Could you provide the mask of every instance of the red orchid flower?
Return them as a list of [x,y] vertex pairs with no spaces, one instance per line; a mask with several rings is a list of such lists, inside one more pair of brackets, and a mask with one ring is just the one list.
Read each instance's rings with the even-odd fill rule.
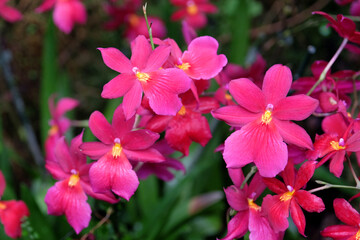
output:
[[335,240],[352,239],[357,240],[360,236],[360,214],[344,199],[336,198],[333,203],[335,214],[339,220],[340,220],[347,225],[335,225],[327,227],[320,233],[324,237],[329,237]]
[[171,20],[176,21],[183,19],[192,27],[196,29],[198,29],[204,27],[207,23],[207,19],[205,13],[214,13],[218,10],[216,6],[212,4],[209,3],[208,0],[171,0],[171,3],[176,6],[180,7],[180,9],[174,13],[171,17]]
[[218,119],[223,120],[233,127],[241,127],[241,129],[236,131],[229,136],[225,142],[225,146],[223,155],[228,168],[239,168],[253,161],[258,168],[261,175],[265,177],[274,177],[285,168],[288,158],[287,146],[284,142],[298,146],[302,148],[312,149],[313,145],[309,136],[304,129],[293,123],[289,120],[304,120],[315,110],[318,105],[318,101],[310,97],[303,95],[298,95],[286,97],[292,82],[292,76],[289,68],[281,65],[274,65],[265,74],[262,90],[259,89],[251,80],[244,78],[232,80],[229,85],[230,93],[239,105],[235,106],[226,106],[212,112],[213,116]]
[[40,13],[47,11],[54,7],[53,19],[56,26],[63,32],[67,34],[71,32],[73,28],[75,23],[85,24],[87,17],[86,11],[85,7],[80,0],[45,0],[36,10],[39,14]]
[[329,22],[329,26],[331,26],[341,37],[346,38],[350,41],[356,43],[360,44],[360,32],[356,32],[356,24],[349,18],[342,16],[344,15],[338,14],[337,16],[337,20],[333,19],[330,15],[324,12],[318,11],[316,11],[312,13],[321,15],[326,18]]
[[254,240],[263,240],[265,235],[268,240],[280,240],[282,235],[281,233],[275,233],[268,221],[263,215],[262,208],[254,202],[261,194],[264,190],[265,186],[258,172],[253,178],[249,185],[245,184],[241,190],[240,186],[244,180],[244,177],[241,169],[228,169],[231,178],[234,184],[224,190],[229,204],[233,209],[237,211],[236,215],[232,218],[228,224],[228,234],[220,240],[230,240],[243,237],[249,229],[250,233],[249,239]]
[[[0,220],[4,226],[5,234],[12,238],[16,238],[21,237],[21,224],[22,220],[25,216],[29,216],[29,211],[26,205],[23,201],[7,200],[0,200]],[[0,170],[0,199],[5,189],[6,185],[5,179],[2,172]]]
[[67,144],[64,137],[60,138],[57,142],[54,152],[56,157],[55,161],[46,161],[46,168],[58,182],[56,182],[54,186],[49,189],[45,197],[45,202],[48,207],[48,214],[55,215],[65,215],[69,223],[78,235],[81,231],[81,230],[87,227],[91,218],[91,210],[90,206],[87,202],[87,195],[112,203],[116,203],[118,201],[110,191],[103,193],[94,193],[90,185],[89,176],[89,169],[92,164],[87,164],[86,157],[82,152],[81,154],[79,147],[82,143],[83,132],[71,141],[70,148]]
[[263,180],[269,189],[277,194],[273,196],[267,195],[263,200],[262,207],[275,231],[285,231],[288,227],[288,222],[289,210],[294,223],[298,229],[299,233],[305,236],[304,232],[306,223],[304,215],[301,209],[302,208],[309,212],[322,212],[325,208],[322,199],[302,189],[314,174],[316,163],[315,161],[308,161],[304,163],[296,174],[292,161],[289,161],[281,176],[283,177],[284,183],[275,178],[263,178]]
[[129,161],[130,160],[144,162],[161,162],[165,160],[161,153],[152,147],[160,135],[149,130],[141,129],[132,131],[135,120],[135,115],[127,121],[121,104],[114,112],[114,114],[111,126],[101,112],[96,111],[91,114],[89,121],[89,126],[92,132],[101,142],[88,142],[81,145],[82,152],[94,159],[99,159],[90,167],[89,175],[92,187],[95,192],[104,192],[111,190],[116,194],[125,199],[129,200],[136,190],[139,183],[138,178]]
[[8,0],[0,0],[0,16],[6,20],[7,21],[12,23],[18,21],[22,19],[22,14],[16,9],[12,7],[8,6],[7,5]]
[[322,123],[322,126],[325,133],[319,136],[316,136],[314,146],[314,150],[308,152],[308,158],[312,160],[323,157],[323,159],[318,163],[318,167],[325,163],[326,161],[331,160],[330,165],[330,170],[336,177],[340,177],[344,168],[343,163],[345,160],[345,155],[349,152],[356,152],[360,151],[360,130],[353,132],[353,124],[349,124],[345,122],[343,115],[340,113],[336,114],[332,115],[325,118]]
[[185,92],[190,88],[190,80],[182,70],[174,68],[166,69],[161,69],[170,54],[170,48],[166,46],[160,46],[152,50],[149,41],[143,36],[139,36],[131,43],[132,55],[130,60],[125,57],[120,51],[114,48],[98,48],[101,52],[105,64],[112,69],[121,73],[104,86],[102,97],[107,98],[115,98],[124,96],[123,102],[123,106],[126,118],[129,119],[133,116],[140,105],[142,97],[142,91],[148,97],[150,106],[156,114],[167,115],[176,115],[182,106],[178,94]]
[[125,1],[121,1],[121,6],[115,5],[115,1],[110,1],[104,6],[105,10],[109,15],[111,19],[106,23],[105,24],[105,28],[109,30],[114,30],[123,25],[132,18],[128,16],[130,16],[134,15],[139,8],[140,10],[142,0],[123,0]]
[[181,152],[186,156],[189,154],[189,148],[192,142],[197,142],[204,146],[208,143],[212,136],[208,122],[205,116],[201,115],[207,113],[219,107],[219,105],[215,99],[210,97],[200,97],[198,103],[193,96],[187,97],[182,98],[183,105],[179,112],[174,116],[167,116],[155,115],[149,119],[145,126],[149,130],[160,133],[165,131],[165,139],[172,148]]

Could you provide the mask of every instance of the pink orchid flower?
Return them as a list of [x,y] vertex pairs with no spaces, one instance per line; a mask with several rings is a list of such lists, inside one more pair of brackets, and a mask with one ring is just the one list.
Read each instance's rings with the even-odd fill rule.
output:
[[35,10],[40,13],[41,13],[49,10],[54,7],[53,19],[56,26],[62,31],[67,34],[71,32],[73,28],[75,23],[85,24],[87,17],[85,6],[81,2],[80,0],[46,0]]
[[73,109],[79,105],[79,103],[77,100],[70,98],[61,98],[55,106],[54,100],[55,96],[53,95],[49,98],[48,103],[50,111],[51,119],[49,122],[49,124],[51,127],[48,132],[48,136],[45,142],[45,157],[46,161],[55,161],[54,151],[53,151],[57,141],[60,137],[64,136],[66,131],[67,131],[71,124],[69,119],[64,116],[67,112]]
[[7,5],[8,0],[0,0],[0,16],[6,20],[6,21],[10,22],[14,22],[18,21],[22,19],[22,15],[19,11],[12,7],[8,6]]
[[[29,216],[29,211],[26,205],[23,201],[7,200],[0,200],[0,220],[4,226],[5,234],[12,238],[16,238],[21,237],[21,225],[23,217]],[[2,172],[0,170],[0,199],[5,189],[6,185],[5,179]]]
[[309,136],[304,129],[293,123],[290,120],[300,121],[305,119],[315,110],[318,105],[318,101],[310,97],[303,95],[298,95],[286,97],[292,82],[292,76],[289,68],[281,65],[274,65],[265,74],[262,91],[249,79],[244,78],[232,80],[229,85],[230,93],[239,105],[235,106],[226,106],[212,112],[213,116],[218,119],[222,120],[234,127],[241,127],[241,129],[236,131],[229,136],[225,142],[225,146],[223,155],[228,168],[239,168],[253,161],[258,168],[261,175],[265,177],[274,177],[285,168],[288,160],[288,151],[285,142],[298,146],[302,148],[312,149],[313,145]]
[[335,240],[352,239],[357,240],[360,236],[360,214],[344,199],[336,198],[333,203],[335,214],[339,220],[340,220],[347,225],[335,225],[327,227],[321,232],[321,236],[331,238]]
[[183,19],[192,27],[196,29],[198,29],[204,27],[207,23],[207,19],[205,13],[214,13],[218,10],[216,6],[208,2],[208,0],[171,0],[171,3],[176,6],[180,7],[180,9],[175,12],[171,17],[171,20],[176,21]]
[[135,116],[126,121],[122,106],[121,105],[115,110],[111,126],[101,112],[96,111],[91,114],[89,121],[89,126],[92,132],[101,142],[89,142],[81,145],[82,152],[94,159],[99,159],[91,166],[89,175],[92,187],[95,192],[102,192],[111,190],[116,194],[125,199],[129,200],[136,190],[139,184],[138,178],[129,161],[152,162],[161,162],[165,160],[161,153],[154,148],[152,146],[160,135],[149,130],[141,129],[132,131],[135,120]]
[[220,240],[230,240],[243,237],[250,230],[249,240],[263,240],[265,235],[268,240],[282,240],[281,233],[275,233],[269,222],[264,216],[262,208],[255,203],[256,199],[259,197],[266,187],[263,182],[259,174],[255,175],[249,185],[245,184],[241,190],[240,186],[244,180],[244,177],[241,169],[228,169],[231,178],[234,184],[224,190],[226,195],[227,200],[232,209],[237,211],[236,215],[228,223],[228,234]]
[[60,138],[57,142],[55,150],[56,161],[46,161],[46,168],[58,182],[56,182],[54,186],[49,189],[45,197],[45,202],[48,207],[48,214],[55,215],[65,215],[69,223],[78,235],[81,231],[81,230],[87,227],[91,218],[91,210],[90,206],[87,202],[87,198],[86,194],[98,199],[112,203],[116,203],[118,201],[110,191],[102,194],[98,193],[94,193],[90,185],[89,176],[89,169],[92,164],[87,164],[86,157],[82,152],[81,154],[79,147],[82,143],[83,132],[71,141],[70,148],[67,144],[64,137]]
[[227,57],[223,54],[217,54],[219,44],[218,44],[217,40],[209,36],[201,36],[203,37],[198,37],[191,41],[189,45],[187,50],[183,53],[177,44],[173,39],[167,39],[163,41],[159,40],[156,40],[160,45],[171,46],[171,53],[166,65],[170,67],[175,67],[181,69],[185,72],[187,76],[193,80],[191,85],[191,89],[196,99],[198,100],[198,95],[195,82],[201,80],[209,80],[219,74],[223,68],[227,63]]
[[186,91],[190,88],[190,80],[182,70],[174,68],[166,69],[161,69],[170,54],[170,48],[165,46],[160,46],[152,50],[149,41],[143,36],[139,36],[131,43],[132,55],[130,60],[123,55],[120,51],[114,48],[99,48],[105,64],[110,68],[121,73],[104,86],[102,93],[102,98],[115,98],[124,96],[123,102],[123,106],[126,119],[130,119],[135,113],[141,103],[142,95],[142,91],[148,97],[150,106],[156,114],[167,115],[175,115],[180,109],[182,105],[178,95]]
[[315,161],[308,161],[304,163],[296,174],[292,161],[290,161],[281,175],[285,183],[275,178],[263,178],[263,180],[269,189],[277,194],[273,196],[269,195],[265,196],[262,206],[270,221],[275,231],[285,231],[289,225],[288,223],[289,209],[291,214],[292,219],[300,234],[304,236],[305,226],[306,224],[305,217],[301,209],[302,208],[309,212],[321,212],[326,208],[322,200],[322,199],[302,189],[314,174],[316,163]]

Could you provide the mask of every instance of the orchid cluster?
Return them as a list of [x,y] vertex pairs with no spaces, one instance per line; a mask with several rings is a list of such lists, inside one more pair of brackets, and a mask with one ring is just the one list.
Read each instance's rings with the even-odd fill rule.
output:
[[[210,124],[223,122],[230,126],[230,131],[223,143],[213,150],[222,154],[226,171],[233,184],[223,189],[229,207],[227,213],[227,232],[218,238],[225,240],[241,238],[247,235],[250,240],[282,240],[290,226],[294,225],[299,234],[306,237],[306,218],[304,212],[319,213],[328,208],[322,198],[313,193],[330,188],[345,188],[360,189],[360,181],[353,167],[352,159],[356,160],[356,165],[360,168],[360,128],[357,93],[360,88],[359,71],[349,70],[331,71],[331,67],[345,48],[355,53],[359,52],[360,33],[351,19],[339,14],[336,19],[324,12],[318,11],[312,13],[319,18],[324,17],[343,40],[338,50],[329,61],[317,60],[311,66],[312,76],[303,76],[294,80],[292,70],[286,65],[276,64],[268,68],[265,60],[259,53],[249,68],[228,62],[228,58],[222,53],[221,42],[210,36],[198,36],[196,31],[206,26],[208,13],[217,13],[217,7],[206,0],[170,0],[177,10],[170,16],[173,21],[182,20],[182,31],[187,46],[183,50],[175,39],[167,38],[165,25],[159,17],[147,17],[144,6],[145,17],[137,12],[143,3],[139,0],[127,0],[120,3],[110,0],[103,6],[111,19],[104,26],[108,31],[124,26],[124,36],[130,44],[131,56],[125,51],[112,47],[98,47],[99,54],[107,67],[116,72],[116,76],[102,86],[101,99],[120,99],[111,119],[101,111],[93,111],[78,135],[72,138],[70,128],[76,126],[76,122],[66,117],[66,113],[78,107],[81,102],[69,97],[60,98],[57,102],[54,94],[49,98],[50,126],[45,143],[45,168],[56,182],[47,191],[44,198],[48,215],[64,216],[77,235],[90,225],[93,208],[89,197],[112,204],[126,203],[132,200],[142,181],[152,175],[163,181],[175,180],[176,170],[184,175],[189,171],[182,160],[191,155],[191,146],[206,146],[214,136]],[[333,201],[334,212],[338,219],[347,225],[326,226],[321,232],[322,236],[337,240],[350,239],[360,239],[360,215],[350,202],[359,197],[358,192],[349,199],[337,198]],[[75,24],[85,24],[87,17],[86,8],[80,0],[46,0],[35,10],[40,13],[53,9],[53,21],[60,30],[68,34],[73,30]],[[8,236],[15,238],[21,237],[21,225],[31,213],[23,201],[0,200],[0,219]],[[310,184],[317,169],[328,166],[328,172],[337,178],[343,177],[345,161],[349,164],[349,169],[356,183],[355,187],[338,185],[317,181],[321,186],[311,189]],[[3,2],[0,6],[0,15],[8,21],[13,22],[21,19],[21,14]],[[321,123],[322,131],[317,134],[310,134],[303,123],[311,117]],[[339,1],[338,5],[352,4],[350,11],[353,16],[359,13],[359,1]],[[0,170],[0,198],[5,190],[5,178]],[[83,134],[91,133],[98,141],[86,141]],[[97,225],[88,232],[96,231]]]

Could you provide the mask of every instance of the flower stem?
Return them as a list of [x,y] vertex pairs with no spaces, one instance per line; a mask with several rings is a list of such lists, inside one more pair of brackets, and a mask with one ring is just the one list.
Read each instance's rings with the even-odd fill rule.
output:
[[356,183],[356,187],[359,188],[360,188],[360,181],[356,175],[356,174],[352,166],[349,156],[346,154],[345,156],[348,162],[350,170],[354,179]]
[[348,41],[348,39],[346,38],[344,38],[339,48],[331,59],[326,66],[322,72],[318,80],[317,81],[313,86],[308,92],[306,95],[310,96],[311,94],[315,89],[325,78],[327,73],[338,57],[346,45]]
[[151,26],[148,21],[146,9],[147,7],[147,3],[145,3],[145,5],[143,7],[143,12],[145,19],[149,35],[151,45],[153,50],[155,49],[155,48],[153,40],[152,31]]
[[89,233],[86,234],[82,236],[80,240],[86,240],[89,235],[94,233],[94,231],[100,227],[106,222],[108,221],[111,215],[114,211],[112,207],[110,207],[107,209],[106,216],[99,221],[89,232]]
[[309,193],[313,193],[319,191],[331,188],[339,188],[350,189],[359,190],[360,188],[360,187],[357,186],[353,187],[355,186],[338,185],[334,185],[323,181],[317,180],[314,181],[319,184],[323,184],[324,186],[319,187],[308,191]]
[[257,172],[257,168],[258,167],[255,166],[251,167],[251,168],[249,172],[246,176],[240,187],[240,189],[244,189],[243,188],[247,182],[251,177],[251,176]]

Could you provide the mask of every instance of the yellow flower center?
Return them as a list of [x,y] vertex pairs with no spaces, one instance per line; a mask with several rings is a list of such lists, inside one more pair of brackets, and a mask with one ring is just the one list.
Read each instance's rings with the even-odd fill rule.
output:
[[136,77],[137,77],[139,81],[145,82],[149,80],[150,77],[149,74],[140,72],[136,72]]
[[267,110],[266,110],[264,114],[262,116],[262,120],[261,120],[263,124],[268,124],[270,123],[272,119],[272,115],[271,111]]
[[192,66],[188,63],[184,63],[180,65],[176,65],[177,68],[184,70],[187,70]]
[[356,240],[360,240],[360,230],[358,230],[355,236]]
[[[343,141],[345,141],[341,138],[339,141],[339,142],[335,141],[331,141],[330,144],[334,150],[341,150],[346,148],[344,145]],[[338,143],[340,142],[340,144]]]
[[58,133],[59,129],[60,128],[56,125],[54,125],[49,129],[48,134],[48,135],[52,136]]
[[247,199],[249,208],[253,209],[257,211],[260,211],[261,209],[261,207],[257,205],[257,204],[253,202],[253,199],[249,198]]
[[184,116],[186,114],[186,110],[185,106],[182,106],[180,110],[178,112],[179,115]]
[[187,13],[190,15],[194,15],[198,13],[198,8],[195,4],[195,3],[191,1],[192,2],[188,2],[187,7]]
[[112,154],[114,158],[120,157],[122,151],[122,147],[120,143],[115,143],[112,149]]
[[226,93],[225,95],[225,99],[229,101],[232,100],[232,96],[230,94]]
[[128,18],[128,20],[131,26],[138,26],[140,21],[139,17],[135,14],[131,14]]
[[4,203],[0,202],[0,210],[2,210],[6,209],[6,205]]
[[79,173],[78,172],[76,173],[71,175],[69,179],[68,185],[69,187],[73,187],[77,185],[76,184],[80,181]]
[[295,189],[291,190],[293,191],[289,191],[282,194],[280,198],[281,201],[287,201],[291,199],[292,199],[294,192],[295,194]]

